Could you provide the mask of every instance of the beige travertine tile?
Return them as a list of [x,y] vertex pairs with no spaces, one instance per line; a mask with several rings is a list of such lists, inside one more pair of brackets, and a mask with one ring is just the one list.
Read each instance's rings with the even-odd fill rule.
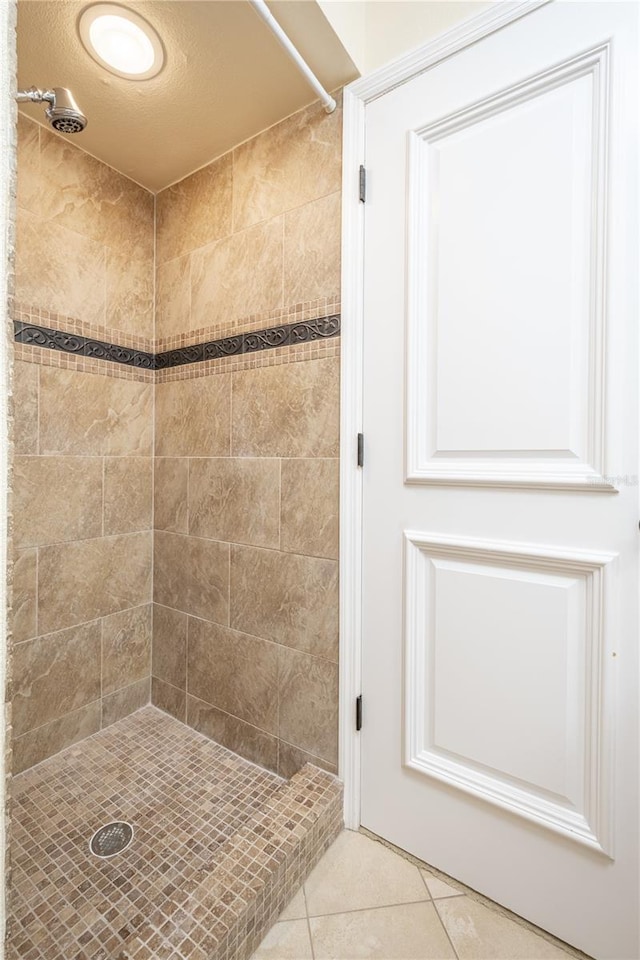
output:
[[193,535],[260,546],[278,548],[279,541],[280,462],[274,459],[234,458],[192,459],[189,466],[189,532]]
[[106,251],[106,305],[105,326],[114,331],[150,338],[154,337],[154,271],[153,260],[131,257],[129,249],[116,249],[109,247]]
[[429,900],[428,896],[418,868],[380,843],[356,832],[345,830],[332,845],[305,883],[305,893],[309,917]]
[[106,458],[104,465],[104,535],[135,532],[150,529],[152,522],[152,461],[150,457],[129,457],[125,458]]
[[321,105],[315,103],[233,150],[233,222],[235,230],[272,217],[312,200],[339,191],[341,183],[341,108],[328,116]]
[[276,771],[278,740],[271,735],[192,696],[187,696],[187,721],[188,725],[243,757],[272,771]]
[[150,456],[152,451],[153,401],[153,384],[126,380],[76,371],[42,367],[40,371],[40,454],[52,454],[100,456]]
[[285,779],[289,779],[303,767],[308,763],[310,763],[337,776],[338,771],[336,763],[330,763],[314,755],[306,752],[280,739],[278,747],[278,774]]
[[154,598],[155,602],[207,620],[228,624],[229,610],[229,544],[157,531],[154,540]]
[[380,960],[455,960],[455,954],[439,921],[433,904],[429,902],[406,904],[356,912],[312,918],[310,923],[315,960],[326,960],[338,958]]
[[39,365],[16,361],[13,369],[12,392],[13,428],[14,454],[19,455],[25,455],[38,454],[38,397]]
[[456,889],[443,881],[424,870],[421,871],[428,890],[433,900],[437,899],[455,896],[464,896],[463,891]]
[[19,208],[16,229],[16,297],[21,302],[36,305],[40,308],[78,318],[93,324],[105,324],[105,284],[106,268],[104,245]]
[[255,313],[271,311],[283,306],[283,218],[277,218],[219,240],[193,253],[191,257],[191,328],[196,329],[244,317]]
[[103,728],[129,715],[150,702],[150,676],[120,689],[102,699],[102,724]]
[[189,694],[270,733],[277,735],[278,721],[278,702],[276,693],[278,684],[278,645],[254,637],[250,637],[220,625],[190,618],[188,629],[187,688]]
[[326,197],[313,201],[287,213],[285,219],[284,276],[284,303],[292,304],[322,297],[330,297],[339,293],[341,281],[341,193],[337,192]]
[[67,457],[15,457],[13,495],[14,541],[17,547],[31,546],[100,536],[102,532],[102,461],[95,458]]
[[159,339],[177,335],[190,330],[190,307],[191,299],[190,276],[190,257],[186,256],[163,263],[159,263],[156,270],[155,337]]
[[436,901],[436,908],[454,946],[460,960],[560,960],[569,956],[566,952],[522,926],[479,903],[465,896],[440,899]]
[[37,549],[25,549],[17,553],[14,560],[12,570],[13,577],[12,588],[11,628],[13,640],[17,643],[31,638],[36,635],[36,605],[37,557]]
[[177,183],[160,192],[157,196],[157,261],[162,263],[190,252],[228,234],[231,230],[232,179],[232,157],[230,152]]
[[338,717],[338,664],[289,649],[281,646],[280,653],[279,697],[279,738],[331,763],[337,763]]
[[38,209],[40,170],[40,144],[39,137],[40,125],[18,113],[17,128],[17,205],[22,208],[37,213]]
[[231,545],[231,626],[242,632],[278,642],[304,651],[335,660],[338,653],[338,566],[335,561],[306,557],[246,546]]
[[38,576],[38,627],[43,634],[148,602],[151,598],[151,534],[147,532],[46,546],[39,549]]
[[148,677],[151,671],[152,607],[151,603],[116,613],[104,618],[102,624],[102,696],[108,695],[121,688]]
[[169,458],[159,457],[154,459],[154,529],[178,533],[188,533],[188,491],[189,461],[185,458]]
[[85,236],[142,259],[152,260],[154,253],[154,195],[109,166],[94,158],[72,143],[46,130],[41,130],[41,156],[38,210],[40,216]]
[[329,358],[242,371],[233,374],[232,431],[232,456],[287,457],[337,457],[339,450],[339,359]]
[[100,697],[100,623],[95,622],[20,643],[13,650],[13,730],[16,737],[75,710]]
[[156,385],[155,407],[156,456],[179,457],[183,456],[212,457],[229,455],[230,435],[231,374],[224,374],[216,376],[163,383]]
[[187,615],[178,611],[153,603],[153,637],[152,670],[154,676],[181,689],[186,689],[187,651]]
[[65,748],[97,732],[101,724],[101,700],[96,700],[86,706],[28,732],[14,741],[12,747],[12,773],[17,774]]
[[338,559],[339,543],[339,460],[317,459],[291,459],[282,461],[281,530],[281,550],[307,555]]
[[312,960],[313,954],[311,948],[308,925],[306,918],[279,922],[274,925],[253,955],[253,960]]
[[282,921],[306,918],[307,915],[304,891],[301,887],[280,915],[279,921]]
[[185,692],[162,681],[155,677],[152,677],[151,684],[151,702],[160,709],[170,714],[182,722],[185,722],[186,716],[186,696]]

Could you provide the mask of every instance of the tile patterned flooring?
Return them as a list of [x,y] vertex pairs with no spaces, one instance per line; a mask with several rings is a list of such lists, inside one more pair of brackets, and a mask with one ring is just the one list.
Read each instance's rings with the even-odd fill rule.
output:
[[[219,847],[282,788],[281,778],[246,761],[152,707],[147,707],[14,778],[12,796],[12,875],[8,957],[23,960],[79,960],[117,956],[127,940],[151,918],[158,929],[170,924],[180,889],[211,867]],[[131,821],[135,828],[135,843],[112,860],[101,860],[89,853],[89,840],[97,828],[114,820]],[[156,956],[183,956],[182,952],[163,951]]]
[[362,834],[344,831],[330,848],[254,954],[252,960],[437,960],[565,960],[575,955],[489,907],[475,900],[400,856],[380,843]]

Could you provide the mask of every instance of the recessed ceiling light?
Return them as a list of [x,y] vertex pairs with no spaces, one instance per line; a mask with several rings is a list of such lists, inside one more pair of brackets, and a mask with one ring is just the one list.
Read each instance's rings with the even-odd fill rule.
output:
[[98,3],[85,8],[79,19],[78,26],[81,39],[87,51],[95,61],[115,75],[129,79],[148,79],[158,74],[164,65],[164,51],[159,36],[146,20],[127,8],[113,3]]

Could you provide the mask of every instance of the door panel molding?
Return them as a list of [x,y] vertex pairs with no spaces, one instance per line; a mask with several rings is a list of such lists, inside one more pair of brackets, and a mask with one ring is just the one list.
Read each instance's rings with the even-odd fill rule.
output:
[[[414,131],[409,138],[409,196],[407,310],[406,481],[413,483],[459,484],[617,492],[605,475],[605,223],[607,186],[609,46],[607,42]],[[537,332],[539,355],[531,354],[531,344],[508,342],[509,316],[487,317],[474,299],[473,278],[485,262],[484,283],[493,274],[497,289],[519,288],[518,278],[506,275],[494,250],[473,236],[490,228],[509,259],[514,244],[540,259],[541,239],[530,222],[535,221],[544,235],[545,208],[556,217],[561,203],[566,207],[566,238],[547,250],[547,283],[523,295],[520,324]],[[503,172],[483,167],[478,148],[491,137],[493,154],[513,150],[518,159],[504,165],[519,169],[520,185],[509,192],[501,205],[492,198],[487,178],[494,178],[497,191],[504,191]],[[573,155],[567,182],[536,181],[538,168],[560,169],[564,150]],[[460,171],[452,183],[441,175],[441,155]],[[442,236],[442,222],[458,221],[456,236]],[[481,397],[482,383],[492,382],[491,398]],[[460,317],[457,328],[451,329],[450,317]],[[468,184],[475,177],[479,178],[475,192]],[[465,202],[455,199],[463,185]],[[469,193],[479,207],[475,217]],[[566,138],[559,145],[559,130]]]
[[[605,611],[611,610],[612,575],[616,554],[471,538],[446,538],[430,532],[404,531],[405,551],[404,592],[405,707],[404,766],[488,802],[613,858],[613,781],[610,718],[615,712],[610,624],[605,625]],[[439,572],[455,576],[453,605],[471,619],[471,631],[479,620],[495,618],[511,650],[526,632],[527,621],[547,602],[547,593],[559,599],[529,632],[530,650],[521,645],[516,654],[519,667],[546,674],[548,691],[546,703],[533,706],[514,704],[514,686],[518,678],[499,649],[477,651],[471,634],[460,643],[488,667],[484,684],[473,656],[469,656],[472,676],[465,678],[465,660],[458,654],[453,671],[439,667],[440,681],[437,685],[435,663],[451,645],[451,625],[447,628],[447,587],[439,585]],[[473,714],[472,742],[483,738],[483,709],[488,697],[498,711],[503,691],[510,703],[486,740],[499,738],[502,718],[506,739],[511,740],[513,723],[523,722],[516,739],[525,741],[538,760],[529,769],[550,771],[546,785],[524,776],[527,761],[518,750],[519,776],[492,765],[485,759],[448,749],[441,739],[438,704],[445,701],[449,714],[460,701],[460,723],[465,712]],[[564,786],[554,783],[553,753],[557,753],[557,768],[571,772]],[[485,589],[497,583],[506,604],[494,613],[495,595]],[[465,615],[454,614],[454,632],[464,633]],[[521,677],[523,695],[531,678]],[[475,589],[464,594],[470,576]],[[526,587],[524,594],[515,592],[519,585]],[[441,680],[444,671],[450,686]]]

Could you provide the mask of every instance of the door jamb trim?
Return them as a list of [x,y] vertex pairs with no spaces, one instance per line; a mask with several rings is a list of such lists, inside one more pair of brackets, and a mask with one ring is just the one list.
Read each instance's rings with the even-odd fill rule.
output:
[[345,87],[343,97],[342,248],[341,335],[340,492],[340,628],[339,693],[339,774],[344,783],[344,820],[346,829],[358,830],[361,820],[361,762],[360,733],[356,732],[355,703],[362,690],[362,593],[363,469],[357,466],[356,449],[357,435],[363,431],[364,239],[364,215],[366,205],[359,200],[359,169],[365,162],[365,128],[367,104],[463,49],[543,6],[552,0],[521,0],[514,5],[498,4],[433,39],[424,45]]

